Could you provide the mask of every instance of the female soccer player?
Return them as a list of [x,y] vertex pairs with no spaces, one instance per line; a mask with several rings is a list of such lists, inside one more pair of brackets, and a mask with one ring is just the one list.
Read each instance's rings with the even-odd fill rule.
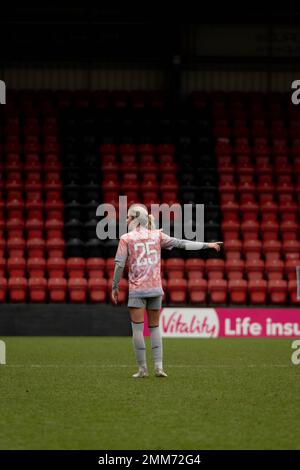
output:
[[118,285],[124,269],[126,261],[128,261],[128,270],[129,288],[128,303],[133,335],[133,344],[137,363],[139,368],[137,373],[132,376],[136,378],[142,378],[148,376],[145,342],[143,333],[144,325],[144,311],[146,307],[148,317],[148,324],[150,331],[150,339],[156,377],[168,377],[163,368],[163,356],[162,341],[159,326],[159,317],[163,293],[161,279],[161,248],[169,249],[178,248],[189,250],[197,250],[211,248],[219,252],[221,243],[205,243],[178,239],[165,234],[160,230],[156,230],[153,216],[149,214],[145,206],[138,204],[134,204],[128,209],[127,222],[129,232],[121,236],[115,259],[115,268],[112,286],[112,298],[116,304],[118,300]]

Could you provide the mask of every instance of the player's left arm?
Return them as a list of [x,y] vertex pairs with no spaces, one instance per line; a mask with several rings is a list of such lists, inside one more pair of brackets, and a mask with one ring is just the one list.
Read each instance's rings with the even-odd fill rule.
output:
[[192,250],[213,249],[219,252],[223,243],[224,242],[216,242],[210,243],[193,241],[189,240],[180,239],[173,237],[171,237],[161,232],[161,247],[168,249],[176,248],[188,250]]
[[214,242],[210,243],[193,241],[189,240],[183,240],[177,239],[178,243],[177,247],[180,248],[187,250],[196,250],[209,249],[213,249],[219,252],[223,243],[224,242]]

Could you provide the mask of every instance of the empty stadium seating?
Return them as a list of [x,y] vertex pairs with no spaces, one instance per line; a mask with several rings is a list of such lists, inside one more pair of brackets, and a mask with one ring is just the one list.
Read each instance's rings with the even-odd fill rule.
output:
[[[165,95],[160,92],[71,92],[61,91],[47,95],[40,92],[12,92],[9,105],[0,108],[0,302],[110,302],[116,240],[99,240],[95,231],[99,220],[96,211],[101,202],[112,203],[118,210],[120,193],[128,196],[128,204],[139,201],[148,206],[152,203],[205,203],[205,241],[224,240],[224,248],[219,255],[211,250],[200,252],[174,250],[162,253],[162,274],[165,293],[164,302],[171,304],[213,305],[300,305],[297,297],[296,268],[300,263],[299,218],[300,196],[300,124],[293,108],[281,94],[243,93],[192,93],[178,109],[171,109]],[[126,274],[120,285],[119,302],[126,302],[128,284]],[[118,231],[118,220],[113,227]]]

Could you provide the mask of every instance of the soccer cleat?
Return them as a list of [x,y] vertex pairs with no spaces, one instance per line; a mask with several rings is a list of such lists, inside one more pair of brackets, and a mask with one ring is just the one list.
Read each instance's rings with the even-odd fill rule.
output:
[[164,372],[162,368],[156,368],[155,371],[155,376],[158,377],[168,377],[168,375]]
[[137,373],[133,374],[132,378],[143,378],[148,377],[148,372],[147,368],[143,367],[140,367]]

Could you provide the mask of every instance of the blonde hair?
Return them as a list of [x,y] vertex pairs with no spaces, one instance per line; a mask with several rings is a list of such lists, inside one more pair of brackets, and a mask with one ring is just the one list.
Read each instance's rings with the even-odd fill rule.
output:
[[130,216],[136,219],[136,226],[140,225],[141,226],[148,228],[146,229],[154,230],[155,228],[155,220],[153,215],[148,213],[147,207],[142,204],[132,204],[128,210],[128,216]]

